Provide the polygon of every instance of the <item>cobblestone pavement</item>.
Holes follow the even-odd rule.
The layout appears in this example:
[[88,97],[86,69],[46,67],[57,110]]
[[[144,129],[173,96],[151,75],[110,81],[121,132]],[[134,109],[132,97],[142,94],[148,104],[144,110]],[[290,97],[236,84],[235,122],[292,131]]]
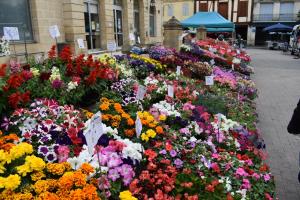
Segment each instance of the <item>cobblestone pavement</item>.
[[252,63],[255,69],[255,74],[253,78],[256,83],[259,90],[259,96],[257,102],[257,109],[259,116],[259,127],[262,131],[262,135],[265,141],[267,150],[269,157],[268,161],[270,165],[272,173],[274,174],[276,183],[278,198],[281,200],[300,200],[300,185],[298,182],[297,177],[299,169],[300,136],[295,136],[288,133],[286,128],[295,107],[300,97],[300,60],[294,59],[290,54],[284,54],[280,51],[275,51],[260,49],[248,49],[248,52],[251,56],[253,60]]

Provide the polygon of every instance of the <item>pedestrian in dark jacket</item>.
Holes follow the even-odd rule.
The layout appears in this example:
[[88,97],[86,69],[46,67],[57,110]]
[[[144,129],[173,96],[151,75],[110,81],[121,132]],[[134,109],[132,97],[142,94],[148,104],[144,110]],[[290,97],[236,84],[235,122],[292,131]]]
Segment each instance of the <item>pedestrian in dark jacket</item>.
[[299,134],[300,136],[300,99],[295,110],[294,111],[293,115],[290,122],[289,123],[288,127],[287,128],[288,132],[292,134]]
[[[287,128],[288,132],[292,134],[299,134],[300,136],[300,99],[299,101],[296,108],[295,109],[292,117]],[[298,178],[299,183],[300,181],[300,173],[299,171]],[[299,154],[299,163],[300,161],[300,152]]]

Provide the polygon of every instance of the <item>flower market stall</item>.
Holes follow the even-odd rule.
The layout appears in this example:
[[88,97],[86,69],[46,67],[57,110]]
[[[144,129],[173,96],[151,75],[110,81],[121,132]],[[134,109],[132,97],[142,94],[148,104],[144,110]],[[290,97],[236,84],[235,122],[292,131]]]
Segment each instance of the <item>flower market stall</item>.
[[0,65],[0,106],[1,120],[0,143],[0,199],[72,199],[93,200],[97,199],[146,200],[192,200],[205,199],[250,200],[275,199],[274,179],[264,161],[266,157],[265,148],[256,125],[257,119],[254,101],[257,95],[257,90],[249,75],[254,71],[250,65],[251,60],[246,52],[232,47],[226,43],[208,39],[189,46],[184,45],[179,52],[162,46],[156,46],[149,49],[149,54],[144,56],[132,54],[115,56],[103,55],[96,58],[82,55],[73,56],[68,46],[57,56],[55,45],[48,53],[48,59],[38,62],[32,60],[24,66],[16,62]]

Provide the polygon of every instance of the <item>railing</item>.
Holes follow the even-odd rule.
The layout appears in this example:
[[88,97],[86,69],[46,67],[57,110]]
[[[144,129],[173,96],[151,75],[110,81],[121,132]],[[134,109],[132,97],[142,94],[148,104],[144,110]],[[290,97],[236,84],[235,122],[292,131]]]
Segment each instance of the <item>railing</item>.
[[298,17],[297,18],[297,14],[293,13],[292,14],[288,13],[284,13],[282,14],[259,14],[253,15],[253,21],[297,21]]

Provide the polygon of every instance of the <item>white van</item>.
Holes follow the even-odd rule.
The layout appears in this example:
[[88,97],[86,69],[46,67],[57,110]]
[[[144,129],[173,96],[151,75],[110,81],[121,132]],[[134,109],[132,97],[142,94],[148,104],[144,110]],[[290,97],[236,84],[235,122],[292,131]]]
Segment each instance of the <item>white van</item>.
[[297,25],[293,27],[293,29],[292,33],[290,37],[290,45],[289,43],[291,53],[292,55],[297,54],[299,53],[300,47],[300,25]]

